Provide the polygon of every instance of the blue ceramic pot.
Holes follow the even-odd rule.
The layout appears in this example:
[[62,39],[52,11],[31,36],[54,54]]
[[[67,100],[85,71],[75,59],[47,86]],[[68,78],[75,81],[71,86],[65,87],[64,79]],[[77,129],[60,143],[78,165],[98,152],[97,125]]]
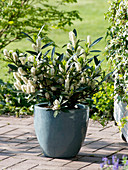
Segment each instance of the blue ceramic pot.
[[48,157],[59,158],[66,158],[75,157],[79,151],[84,140],[86,133],[88,124],[89,116],[89,109],[87,106],[79,105],[78,109],[71,110],[68,112],[61,112],[57,115],[56,119],[53,115],[54,111],[47,111],[48,109],[42,104],[36,104],[34,108],[34,122],[35,130],[39,144],[43,150],[44,155]]

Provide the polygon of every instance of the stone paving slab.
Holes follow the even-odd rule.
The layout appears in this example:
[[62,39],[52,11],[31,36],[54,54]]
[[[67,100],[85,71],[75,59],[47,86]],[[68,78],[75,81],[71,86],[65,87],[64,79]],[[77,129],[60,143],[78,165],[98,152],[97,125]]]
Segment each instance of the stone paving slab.
[[82,147],[79,153],[75,158],[69,159],[56,159],[44,157],[41,149],[36,138],[34,128],[33,121],[33,117],[25,118],[4,117],[0,117],[0,170],[30,170],[30,169],[35,170],[96,170],[100,169],[100,165],[103,157],[107,157],[111,159],[112,155],[117,155],[120,159],[124,155],[128,156],[128,144],[123,141],[120,137],[120,134],[117,126],[114,125],[114,122],[110,122],[107,126],[103,128],[100,124],[91,120],[89,121],[89,125],[86,137]]

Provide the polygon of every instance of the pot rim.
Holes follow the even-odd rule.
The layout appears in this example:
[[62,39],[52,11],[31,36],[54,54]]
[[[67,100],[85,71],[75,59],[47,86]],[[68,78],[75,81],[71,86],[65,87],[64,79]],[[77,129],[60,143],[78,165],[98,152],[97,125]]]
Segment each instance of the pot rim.
[[[39,103],[34,105],[34,108],[39,108],[43,110],[48,109],[50,108],[44,107],[47,106],[49,104],[46,102],[43,103]],[[73,110],[80,109],[84,110],[82,109],[89,109],[89,106],[88,105],[78,104],[75,106],[78,108],[74,109],[70,109],[66,108],[69,110]],[[39,105],[43,105],[45,106],[43,107]],[[53,109],[53,111],[54,111],[54,110]]]

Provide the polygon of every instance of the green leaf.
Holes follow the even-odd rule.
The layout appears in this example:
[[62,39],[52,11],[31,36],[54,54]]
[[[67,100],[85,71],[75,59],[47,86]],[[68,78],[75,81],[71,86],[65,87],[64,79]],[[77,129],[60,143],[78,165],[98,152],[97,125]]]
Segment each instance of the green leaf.
[[34,43],[35,44],[34,40],[30,37],[32,36],[29,36],[27,33],[21,32],[28,37],[30,38],[28,40]]
[[37,55],[37,59],[40,60],[42,55],[42,52],[41,52]]
[[96,65],[97,66],[100,62],[101,61],[97,59],[97,56],[94,56],[94,61]]
[[51,50],[50,49],[46,52],[45,53],[43,56],[44,59]]
[[68,45],[66,44],[61,47],[63,48],[67,46]]
[[34,51],[25,51],[31,54],[32,55],[38,55],[38,53]]
[[92,50],[89,52],[102,52],[99,50]]
[[51,60],[53,60],[55,52],[55,45],[52,50],[51,56]]
[[19,70],[18,69],[15,65],[9,64],[8,63],[8,67],[15,71]]
[[41,47],[43,48],[40,49],[43,49],[51,45],[53,42],[50,42],[48,43]]
[[90,48],[99,42],[103,37],[101,37],[99,38],[92,43],[89,47]]
[[75,28],[73,31],[73,32],[77,38],[77,32]]
[[81,87],[77,89],[76,88],[76,92],[80,92],[86,89],[87,88],[88,88],[86,85],[85,87]]
[[54,113],[54,118],[56,118],[60,111],[59,110],[55,110]]
[[74,55],[73,54],[72,50],[68,49],[67,50],[70,55]]
[[60,54],[60,56],[58,58],[59,61],[63,61],[62,60],[64,56],[64,53]]

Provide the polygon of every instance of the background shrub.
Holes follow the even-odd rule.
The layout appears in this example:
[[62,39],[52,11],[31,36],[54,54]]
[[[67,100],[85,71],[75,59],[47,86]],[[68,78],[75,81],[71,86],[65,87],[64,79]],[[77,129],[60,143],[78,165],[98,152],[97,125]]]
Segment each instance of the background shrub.
[[104,126],[109,122],[107,121],[113,120],[113,116],[114,100],[114,82],[109,80],[109,81],[104,82],[99,92],[97,93],[93,96],[93,99],[94,103],[93,101],[94,106],[93,109],[93,113],[91,117],[94,120],[100,121],[98,122]]

